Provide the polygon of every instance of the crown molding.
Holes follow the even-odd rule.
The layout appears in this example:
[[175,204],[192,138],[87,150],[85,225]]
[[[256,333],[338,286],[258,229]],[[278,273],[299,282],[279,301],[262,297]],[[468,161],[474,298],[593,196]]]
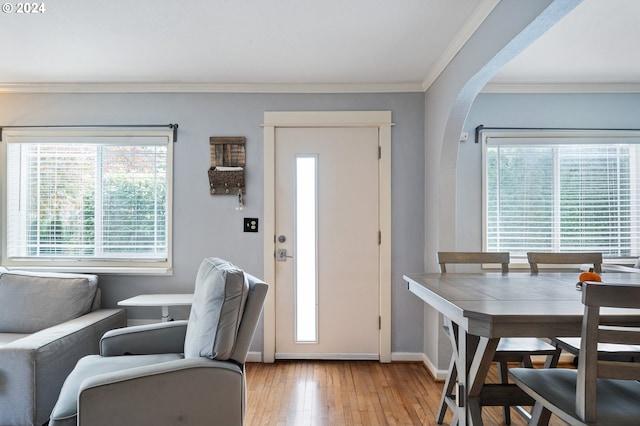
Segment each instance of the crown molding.
[[482,0],[451,41],[443,53],[438,59],[422,83],[422,88],[424,92],[431,86],[446,67],[471,37],[488,16],[498,4],[501,0]]
[[488,83],[481,91],[481,93],[526,94],[552,94],[556,93],[561,94],[596,93],[640,93],[640,83]]
[[[345,93],[422,93],[426,91],[420,83],[358,84],[239,84],[195,83],[40,83],[6,84],[0,83],[0,94],[21,93],[202,93],[300,93],[314,94]],[[640,83],[488,83],[480,93],[509,94],[593,93],[640,93]]]
[[329,84],[255,84],[231,83],[227,84],[219,83],[34,83],[0,84],[0,94],[5,93],[386,93],[409,92],[423,92],[422,85],[418,82],[414,83]]

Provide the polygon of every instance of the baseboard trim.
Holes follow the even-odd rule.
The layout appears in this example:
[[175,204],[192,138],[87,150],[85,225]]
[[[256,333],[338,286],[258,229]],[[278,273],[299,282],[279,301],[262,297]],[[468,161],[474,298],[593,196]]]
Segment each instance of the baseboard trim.
[[128,327],[133,326],[146,325],[161,322],[160,320],[148,319],[128,319],[127,321],[127,325]]
[[256,351],[249,351],[247,355],[247,356],[246,362],[251,362],[262,363],[263,361],[262,352]]
[[423,359],[423,353],[401,352],[392,352],[391,357],[391,361],[402,362],[421,362]]
[[[435,367],[428,357],[424,354],[419,353],[415,355],[422,357],[420,359],[425,365],[427,369],[432,376],[436,381],[442,381],[446,380],[448,370],[440,370]],[[573,362],[574,357],[571,353],[562,352],[558,362],[560,364],[569,363],[569,364]],[[546,360],[546,356],[533,356],[532,359],[532,363],[538,365],[544,364]]]
[[436,368],[436,367],[426,355],[427,354],[422,354],[422,361],[425,365],[427,369],[432,376],[435,381],[444,381],[447,376],[447,370],[440,370]]
[[275,353],[275,359],[286,360],[306,359],[309,360],[379,360],[379,354],[359,353],[306,353],[302,354],[296,353]]
[[[424,353],[404,352],[391,352],[391,362],[422,362],[435,381],[445,381],[447,374],[447,370],[438,370],[435,366]],[[359,354],[352,357],[337,356],[331,357],[311,357],[310,359],[355,359],[377,360],[378,358],[368,354]],[[150,319],[128,319],[127,326],[145,325],[159,322],[158,320]],[[258,351],[250,351],[247,356],[247,362],[263,362],[262,352]],[[560,355],[559,363],[573,363],[574,355],[564,352]],[[542,356],[532,358],[533,364],[544,364],[546,357]],[[277,356],[278,359],[297,359],[294,357],[288,358],[285,353],[285,357]]]

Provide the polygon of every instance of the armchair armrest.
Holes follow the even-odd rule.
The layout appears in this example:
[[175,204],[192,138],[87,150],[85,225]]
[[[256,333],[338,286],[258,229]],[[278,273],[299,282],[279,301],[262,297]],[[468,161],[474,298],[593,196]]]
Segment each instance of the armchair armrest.
[[243,392],[244,382],[244,375],[241,367],[232,363],[199,358],[176,360],[154,365],[133,368],[113,373],[103,374],[86,379],[81,383],[78,395],[78,425],[105,426],[116,424],[152,424],[157,426],[181,424],[188,425],[218,424],[231,425],[242,425],[244,406]]
[[188,321],[183,320],[128,327],[110,331],[104,334],[100,342],[100,355],[105,356],[136,355],[171,353],[184,353],[184,343]]
[[126,323],[126,312],[122,309],[100,309],[82,316],[32,334],[0,347],[0,424],[42,424],[46,422],[66,377],[72,370],[79,359],[85,355],[98,353],[98,340],[106,331],[116,327],[123,327]]

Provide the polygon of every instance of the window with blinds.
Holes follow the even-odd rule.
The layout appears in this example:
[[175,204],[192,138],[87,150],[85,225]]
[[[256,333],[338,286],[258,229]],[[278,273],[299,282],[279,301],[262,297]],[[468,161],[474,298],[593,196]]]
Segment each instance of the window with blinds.
[[526,258],[526,251],[572,252],[589,251],[601,251],[604,257],[619,259],[640,257],[640,133],[628,132],[559,133],[541,132],[537,134],[488,134],[483,136],[484,148],[484,243],[487,251],[510,251],[513,258]]
[[3,265],[80,267],[84,270],[104,270],[110,268],[153,270],[160,268],[167,270],[171,267],[170,233],[171,195],[172,133],[167,131],[147,130],[35,131],[6,131],[3,141],[5,153],[5,195]]

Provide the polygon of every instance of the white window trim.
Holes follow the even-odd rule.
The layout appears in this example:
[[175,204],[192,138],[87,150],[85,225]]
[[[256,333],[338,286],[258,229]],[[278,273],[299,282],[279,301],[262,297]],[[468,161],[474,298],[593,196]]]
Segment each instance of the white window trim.
[[[0,257],[3,265],[10,269],[15,269],[39,271],[57,271],[118,274],[167,275],[172,275],[172,266],[173,182],[173,154],[174,134],[173,130],[144,129],[87,129],[21,128],[11,129],[5,128],[2,132],[2,140],[0,144],[0,167],[2,167],[2,206],[0,211],[2,216]],[[163,261],[147,261],[139,259],[112,261],[79,259],[66,259],[62,261],[35,260],[27,259],[14,260],[7,258],[7,216],[6,211],[8,191],[7,184],[7,145],[13,141],[28,137],[29,139],[53,137],[65,137],[144,137],[146,136],[167,138],[167,218],[167,258]]]

